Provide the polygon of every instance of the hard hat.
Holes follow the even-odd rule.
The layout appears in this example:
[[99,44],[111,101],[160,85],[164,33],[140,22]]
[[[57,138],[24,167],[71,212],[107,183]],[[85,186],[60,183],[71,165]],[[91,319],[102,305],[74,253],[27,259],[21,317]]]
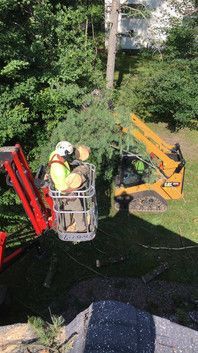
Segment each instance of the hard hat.
[[72,144],[70,142],[66,141],[60,141],[56,146],[56,150],[57,154],[61,155],[59,156],[64,156],[68,154],[70,155],[72,154],[74,149]]

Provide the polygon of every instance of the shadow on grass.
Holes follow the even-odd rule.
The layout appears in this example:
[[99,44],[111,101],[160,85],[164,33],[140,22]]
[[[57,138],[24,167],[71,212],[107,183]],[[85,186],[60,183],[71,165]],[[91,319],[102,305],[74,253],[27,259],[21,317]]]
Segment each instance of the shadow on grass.
[[[197,245],[191,241],[167,229],[160,225],[154,225],[142,219],[138,216],[129,214],[125,210],[117,213],[114,217],[108,217],[99,221],[99,234],[95,241],[104,246],[108,251],[116,255],[122,255],[128,257],[124,267],[123,265],[119,271],[119,275],[138,276],[138,277],[142,275],[164,262],[168,262],[169,266],[169,270],[163,274],[160,278],[172,281],[189,282],[195,282],[197,277]],[[114,266],[110,266],[111,270],[111,275],[116,275],[118,268]]]
[[136,51],[129,53],[123,52],[119,52],[116,59],[115,75],[116,79],[116,88],[118,88],[121,86],[124,76],[130,74],[135,74],[139,59],[138,55]]
[[[50,320],[50,309],[59,308],[58,313],[62,309],[71,288],[80,281],[99,276],[103,278],[114,277],[135,277],[139,278],[164,262],[168,263],[169,269],[158,277],[159,279],[171,281],[191,283],[197,281],[197,267],[198,253],[196,244],[159,225],[154,225],[142,219],[141,215],[129,214],[127,209],[119,212],[113,216],[109,215],[111,204],[111,191],[109,185],[102,183],[98,189],[99,216],[99,227],[95,240],[88,242],[75,244],[63,242],[58,239],[55,233],[50,232],[41,238],[41,244],[45,250],[41,258],[34,249],[22,257],[11,267],[0,275],[0,283],[8,287],[11,300],[2,308],[0,320],[1,324],[8,324],[18,322],[26,322],[28,316],[35,315]],[[45,288],[43,284],[48,273],[51,259],[55,252],[59,262],[49,288]],[[125,260],[121,262],[108,264],[108,259],[122,256]],[[96,268],[96,258],[103,262],[107,262],[107,265]],[[79,303],[79,312],[83,309]]]

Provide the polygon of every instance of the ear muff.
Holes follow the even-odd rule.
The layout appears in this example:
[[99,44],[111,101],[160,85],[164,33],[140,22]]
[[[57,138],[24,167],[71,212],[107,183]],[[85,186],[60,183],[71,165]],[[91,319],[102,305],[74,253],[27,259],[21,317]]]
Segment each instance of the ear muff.
[[76,158],[75,155],[75,150],[71,153],[71,154],[67,152],[69,151],[65,151],[65,154],[63,158],[68,162],[70,163]]
[[65,153],[64,158],[67,159],[69,155],[69,154],[67,150],[65,150]]

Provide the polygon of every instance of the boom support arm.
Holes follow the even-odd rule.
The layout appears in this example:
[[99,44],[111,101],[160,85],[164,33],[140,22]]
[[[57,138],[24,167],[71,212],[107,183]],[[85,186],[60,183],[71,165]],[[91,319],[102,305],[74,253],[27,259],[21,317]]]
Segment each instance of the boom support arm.
[[[178,162],[177,162],[169,157],[168,154],[172,154],[171,153],[175,147],[176,146],[170,145],[168,144],[164,141],[156,134],[144,123],[134,114],[132,114],[131,119],[133,123],[137,128],[138,129],[131,129],[130,132],[136,139],[143,143],[146,148],[146,149],[149,154],[152,153],[163,163],[163,171],[166,176],[169,177],[172,175],[178,166]],[[128,128],[123,128],[123,132],[128,132]]]
[[48,210],[43,202],[41,195],[39,191],[36,187],[34,183],[34,179],[28,164],[22,151],[21,146],[17,144],[13,147],[4,147],[0,148],[0,166],[4,168],[7,173],[9,177],[9,185],[13,186],[20,199],[21,200],[26,213],[31,222],[33,226],[37,236],[42,234],[42,232],[48,228]]
[[142,121],[134,114],[131,114],[131,119],[137,128],[138,127],[142,134],[159,148],[162,152],[166,153],[170,153],[170,151],[175,147],[169,144],[168,144],[163,140],[155,133]]

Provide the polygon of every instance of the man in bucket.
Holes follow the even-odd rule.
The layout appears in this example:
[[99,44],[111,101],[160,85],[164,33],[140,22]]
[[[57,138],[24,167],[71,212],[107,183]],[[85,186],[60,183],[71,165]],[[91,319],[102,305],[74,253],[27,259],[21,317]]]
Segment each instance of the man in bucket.
[[[60,191],[63,195],[71,193],[84,187],[86,183],[87,179],[89,175],[89,169],[87,165],[81,164],[80,160],[81,161],[87,160],[90,154],[90,148],[82,145],[74,147],[70,142],[66,141],[60,141],[56,146],[55,150],[50,154],[49,163],[48,163],[50,170],[50,176],[56,190]],[[87,231],[86,222],[85,216],[83,212],[83,206],[80,199],[77,197],[71,197],[71,199],[65,199],[63,205],[64,211],[71,211],[71,213],[65,213],[65,222],[64,226],[66,232],[77,232],[82,233]],[[80,212],[75,214],[75,211]]]

